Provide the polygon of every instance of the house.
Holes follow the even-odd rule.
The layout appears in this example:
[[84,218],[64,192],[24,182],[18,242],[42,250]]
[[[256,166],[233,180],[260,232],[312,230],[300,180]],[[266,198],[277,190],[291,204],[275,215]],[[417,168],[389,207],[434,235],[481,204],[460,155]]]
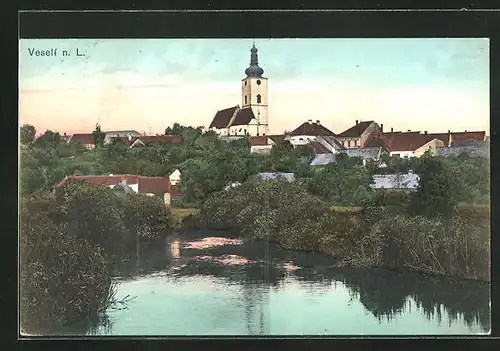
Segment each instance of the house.
[[104,131],[105,135],[104,144],[108,144],[112,142],[113,138],[121,138],[138,137],[142,135],[137,131],[135,130],[124,130],[122,131]]
[[[473,140],[479,142],[484,142],[486,139],[486,133],[483,131],[476,131],[472,132],[468,131],[460,132],[452,132],[449,129],[447,133],[429,133],[427,134],[437,138],[443,141],[445,147],[457,146],[465,144],[470,140]],[[428,132],[424,132],[425,135]]]
[[295,179],[295,175],[294,173],[274,172],[273,173],[269,172],[267,173],[259,173],[258,176],[263,180],[274,180],[283,178],[291,182],[292,181]]
[[95,142],[94,135],[90,133],[91,134],[86,133],[88,134],[74,134],[68,139],[68,143],[71,144],[76,144],[81,145],[86,148],[84,149],[90,150],[95,148]]
[[265,135],[261,136],[250,136],[250,153],[267,153],[271,150],[273,146],[285,142],[285,135]]
[[490,147],[488,141],[480,142],[475,141],[470,143],[467,145],[461,144],[454,146],[447,147],[445,146],[436,148],[436,156],[451,157],[456,157],[463,153],[467,154],[471,157],[480,157],[490,159]]
[[[375,147],[371,148],[353,149],[348,149],[338,152],[343,153],[350,157],[361,157],[364,166],[369,161],[380,161],[381,155],[385,152],[382,147]],[[336,158],[336,154],[330,153],[326,154],[319,154],[314,158],[310,164],[312,166],[324,166],[330,163],[335,162]]]
[[60,137],[61,143],[67,143],[71,137],[72,136],[65,134],[67,133],[63,133],[62,137],[61,135]]
[[295,129],[286,136],[285,140],[288,140],[294,146],[303,145],[307,144],[312,141],[316,141],[318,137],[335,137],[335,134],[327,128],[321,124],[319,120],[317,120],[314,123],[312,120],[308,120]]
[[394,174],[374,175],[373,178],[374,182],[370,186],[374,189],[381,189],[404,190],[415,190],[418,188],[420,177],[416,174],[411,172],[406,174],[401,173],[399,174]]
[[175,185],[179,183],[180,183],[181,179],[181,173],[179,169],[175,169],[169,176],[170,182],[171,185]]
[[383,131],[383,125],[379,126],[376,122],[372,121],[362,121],[356,120],[355,125],[344,131],[336,136],[343,146],[347,148],[357,148],[364,147],[367,141],[368,141],[372,134],[377,133]]
[[129,138],[130,148],[141,146],[149,146],[155,143],[164,145],[169,144],[179,144],[183,142],[183,138],[179,136],[163,135],[157,135],[155,136],[141,136],[130,139]]
[[419,157],[429,150],[432,152],[438,147],[444,146],[444,141],[433,135],[424,133],[407,131],[409,132],[401,132],[379,133],[373,134],[366,144],[366,147],[370,147],[381,146],[390,153],[391,156],[402,157],[406,158],[411,157]]
[[150,177],[134,175],[111,175],[73,176],[69,176],[64,178],[61,182],[56,185],[55,189],[60,189],[70,182],[74,181],[79,182],[84,182],[92,185],[108,187],[117,190],[129,191],[129,188],[133,190],[136,194],[144,194],[150,196],[155,196],[161,198],[166,205],[170,205],[171,195],[171,189],[169,177]]

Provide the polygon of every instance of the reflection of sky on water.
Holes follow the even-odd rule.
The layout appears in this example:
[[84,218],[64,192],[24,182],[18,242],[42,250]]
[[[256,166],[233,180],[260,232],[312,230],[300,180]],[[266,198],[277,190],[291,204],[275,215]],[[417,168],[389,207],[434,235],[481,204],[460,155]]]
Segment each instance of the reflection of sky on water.
[[167,240],[165,248],[143,249],[140,261],[146,274],[119,281],[118,298],[128,295],[137,297],[127,305],[128,309],[109,312],[111,324],[107,331],[100,327],[96,334],[129,335],[344,335],[365,335],[460,334],[483,333],[489,329],[489,288],[472,283],[451,283],[438,279],[425,279],[417,275],[406,273],[402,274],[380,270],[328,269],[334,262],[324,256],[282,251],[273,246],[269,257],[265,257],[262,243],[243,244],[221,238],[207,240],[181,239],[176,235]]

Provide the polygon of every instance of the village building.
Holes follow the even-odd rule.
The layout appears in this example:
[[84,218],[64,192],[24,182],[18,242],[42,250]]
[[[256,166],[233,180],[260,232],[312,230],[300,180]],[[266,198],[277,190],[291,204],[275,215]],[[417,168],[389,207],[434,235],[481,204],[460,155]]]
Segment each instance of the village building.
[[95,142],[94,135],[90,133],[91,134],[88,133],[84,134],[74,134],[68,139],[68,143],[70,144],[77,145],[77,144],[83,146],[85,149],[90,150],[95,148]]
[[61,182],[56,185],[55,190],[63,188],[67,184],[72,181],[79,182],[84,182],[93,185],[107,187],[117,190],[122,189],[126,192],[133,190],[133,193],[159,197],[166,205],[170,206],[171,198],[170,182],[169,177],[150,177],[134,175],[115,175],[111,174],[109,175],[70,176],[65,177]]
[[250,136],[250,153],[267,153],[271,150],[274,145],[278,145],[285,142],[285,135],[265,135],[261,136]]
[[208,129],[220,135],[247,135],[254,136],[267,135],[269,127],[268,122],[268,78],[263,76],[264,70],[258,64],[258,50],[254,44],[251,49],[251,56],[250,65],[245,71],[246,76],[241,82],[241,105],[239,105],[217,111]]
[[420,179],[418,175],[411,172],[407,173],[391,174],[373,175],[374,182],[369,186],[374,189],[402,190],[415,190],[418,188]]
[[407,132],[401,132],[379,133],[372,135],[371,139],[366,143],[366,147],[374,147],[378,146],[382,147],[389,152],[391,156],[404,158],[415,157],[420,157],[427,151],[434,153],[436,148],[444,146],[444,141],[431,134],[409,131]]
[[[347,149],[339,152],[344,153],[349,157],[357,157],[361,158],[364,166],[371,161],[376,162],[380,164],[381,160],[381,156],[387,152],[381,147],[370,147],[372,148],[354,149]],[[336,162],[336,154],[332,153],[325,153],[321,154],[317,154],[315,158],[311,161],[310,165],[314,167],[320,167],[325,166],[328,164]]]
[[262,178],[260,179],[265,181],[270,180],[285,179],[291,182],[295,179],[295,175],[294,173],[280,172],[266,172],[262,173],[258,173],[258,177]]
[[383,125],[379,126],[376,122],[372,121],[362,121],[356,120],[355,125],[335,136],[341,142],[344,147],[349,148],[359,148],[364,147],[366,143],[373,134],[383,131]]
[[462,154],[466,154],[470,157],[490,158],[490,146],[488,140],[481,142],[474,140],[472,141],[468,141],[467,143],[461,142],[457,145],[452,146],[448,147],[440,147],[436,148],[436,156],[451,157],[457,157]]
[[114,137],[115,138],[128,138],[141,136],[141,135],[138,131],[134,130],[125,130],[121,131],[106,131],[102,132],[105,134],[104,144],[108,144],[112,142]]
[[316,120],[314,123],[311,119],[303,123],[295,129],[289,133],[287,135],[285,139],[289,141],[294,146],[303,145],[307,144],[312,141],[316,141],[320,137],[329,137],[334,138],[335,134],[327,128],[321,124],[319,120]]
[[129,139],[130,148],[140,146],[145,147],[155,144],[165,145],[170,144],[179,144],[183,142],[183,138],[179,136],[163,135],[158,135],[154,136],[141,136]]

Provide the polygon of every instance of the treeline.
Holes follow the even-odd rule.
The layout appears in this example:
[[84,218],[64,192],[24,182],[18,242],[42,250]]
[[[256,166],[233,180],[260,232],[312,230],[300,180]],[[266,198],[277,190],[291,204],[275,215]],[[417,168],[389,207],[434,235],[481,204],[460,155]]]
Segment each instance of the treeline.
[[[260,172],[294,172],[297,178],[308,182],[311,193],[320,195],[333,204],[362,206],[368,202],[397,204],[408,201],[408,194],[400,192],[373,192],[370,187],[373,175],[383,173],[406,173],[410,170],[419,173],[420,158],[402,158],[383,156],[383,162],[388,166],[381,169],[375,161],[363,166],[361,158],[350,158],[342,154],[336,156],[336,162],[325,167],[310,167],[314,155],[309,148],[294,148],[288,143],[274,146],[269,155],[251,154],[248,138],[228,142],[221,140],[212,132],[202,133],[202,129],[173,124],[164,133],[183,136],[184,143],[165,145],[154,144],[147,147],[128,148],[119,141],[87,151],[78,146],[53,141],[58,139],[57,134],[49,131],[34,141],[24,143],[21,149],[21,189],[24,196],[40,189],[50,190],[67,175],[138,174],[146,176],[165,176],[171,174],[176,168],[180,169],[182,191],[185,195],[180,206],[200,206],[211,194],[220,190],[232,182],[242,182]],[[437,158],[442,176],[447,177],[453,187],[451,191],[458,202],[489,204],[489,159],[472,158],[464,154],[455,158]]]
[[211,228],[237,230],[249,238],[274,240],[284,249],[323,252],[336,258],[341,264],[356,267],[387,267],[393,269],[408,269],[425,273],[483,280],[490,280],[490,240],[488,216],[490,211],[486,208],[474,221],[464,216],[459,210],[448,216],[447,209],[441,209],[441,213],[418,212],[421,207],[415,205],[421,200],[418,192],[411,196],[408,207],[365,207],[358,211],[335,211],[329,202],[308,192],[307,188],[298,183],[291,183],[285,180],[261,181],[255,179],[247,181],[237,188],[219,192],[211,196],[202,207],[201,220],[204,225]]
[[20,212],[20,322],[23,333],[52,333],[67,325],[85,320],[94,320],[114,303],[114,288],[111,277],[123,259],[133,257],[136,250],[138,241],[162,238],[169,225],[170,213],[160,199],[145,196],[120,193],[108,188],[100,188],[80,183],[70,183],[54,194],[41,192],[21,197]]

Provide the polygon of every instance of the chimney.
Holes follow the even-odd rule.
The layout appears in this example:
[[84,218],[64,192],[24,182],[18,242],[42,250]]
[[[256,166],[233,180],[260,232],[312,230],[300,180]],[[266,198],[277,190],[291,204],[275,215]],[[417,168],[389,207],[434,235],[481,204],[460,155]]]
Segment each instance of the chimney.
[[320,125],[320,120],[316,120],[316,124]]
[[380,132],[383,133],[383,124],[380,124]]
[[448,130],[448,134],[451,134],[451,130]]
[[309,124],[312,124],[312,120],[310,118],[308,121]]
[[64,136],[66,136],[66,132],[64,132]]
[[409,128],[408,130],[409,134],[411,131]]
[[392,126],[391,129],[391,133],[395,132],[394,131]]
[[424,131],[424,134],[427,135],[427,131]]
[[356,120],[356,125],[358,125],[359,121],[360,120]]

